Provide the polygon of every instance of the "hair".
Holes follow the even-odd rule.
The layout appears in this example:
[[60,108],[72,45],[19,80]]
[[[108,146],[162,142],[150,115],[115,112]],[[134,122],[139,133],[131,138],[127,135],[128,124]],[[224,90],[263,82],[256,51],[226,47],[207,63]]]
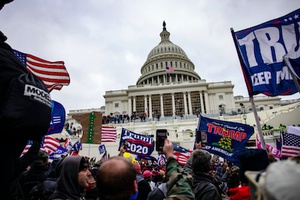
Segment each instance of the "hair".
[[101,165],[98,169],[96,177],[96,183],[98,191],[99,197],[102,200],[123,200],[127,199],[135,193],[136,170],[135,166],[127,159],[123,157],[117,156],[110,158]]
[[193,152],[192,162],[192,166],[193,172],[197,173],[206,173],[210,171],[211,158],[212,158],[211,154],[204,150],[197,150]]

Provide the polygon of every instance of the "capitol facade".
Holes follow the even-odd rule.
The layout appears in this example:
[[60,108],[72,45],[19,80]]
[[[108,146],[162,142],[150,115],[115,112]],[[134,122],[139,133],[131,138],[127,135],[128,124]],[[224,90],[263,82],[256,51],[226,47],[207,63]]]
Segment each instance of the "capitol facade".
[[163,29],[160,35],[161,40],[159,44],[152,49],[148,55],[147,59],[141,68],[141,75],[138,79],[135,85],[128,86],[128,89],[110,91],[106,91],[104,96],[105,100],[105,115],[111,114],[115,115],[122,114],[135,115],[139,116],[144,115],[149,118],[164,117],[177,117],[175,116],[187,117],[193,115],[218,113],[220,109],[221,112],[228,113],[236,110],[233,91],[234,85],[229,81],[208,83],[195,71],[195,67],[193,63],[188,57],[183,49],[170,41],[170,34],[167,30],[165,21],[163,23]]

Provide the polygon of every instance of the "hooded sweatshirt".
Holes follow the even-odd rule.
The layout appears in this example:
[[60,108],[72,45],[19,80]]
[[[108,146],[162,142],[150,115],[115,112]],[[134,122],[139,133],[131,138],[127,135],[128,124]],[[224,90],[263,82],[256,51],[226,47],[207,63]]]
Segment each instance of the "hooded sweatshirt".
[[57,181],[57,186],[54,192],[50,197],[49,199],[68,199],[79,200],[83,199],[82,196],[84,189],[79,187],[78,182],[78,176],[81,159],[85,159],[81,156],[69,156],[65,158],[64,159],[57,167],[59,167],[60,174]]

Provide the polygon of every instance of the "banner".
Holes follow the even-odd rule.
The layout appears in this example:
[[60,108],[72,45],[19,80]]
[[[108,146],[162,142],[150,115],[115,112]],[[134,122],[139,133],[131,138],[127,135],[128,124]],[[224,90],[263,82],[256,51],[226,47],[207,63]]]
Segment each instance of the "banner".
[[124,128],[122,128],[121,138],[120,140],[119,147],[118,149],[120,150],[121,145],[126,141],[128,145],[126,152],[128,152],[136,155],[147,156],[151,155],[154,149],[154,140],[153,136],[149,136],[138,134]]
[[236,153],[240,150],[245,148],[247,142],[254,132],[254,128],[248,125],[240,123],[232,122],[225,121],[207,118],[200,115],[199,119],[198,128],[202,135],[206,135],[206,139],[207,141],[204,149],[210,152],[210,153],[218,155],[232,162],[237,163],[239,162],[237,156],[236,158]]
[[48,131],[46,135],[57,133],[61,133],[64,127],[65,120],[66,116],[65,109],[62,104],[53,100],[52,101],[52,105],[51,120],[50,125],[48,129]]
[[91,112],[93,113],[77,114],[72,115],[72,118],[76,120],[77,122],[81,124],[83,132],[83,134],[81,138],[81,143],[97,144],[101,144],[101,137],[102,117],[102,113],[100,112]]
[[299,25],[300,19],[300,9],[279,18],[271,20],[256,26],[235,32],[232,30],[232,34],[236,47],[250,98],[254,95],[262,93],[268,96],[291,95],[297,92],[297,89],[289,70],[284,61],[284,56],[289,55],[293,59],[299,60],[299,57],[293,57],[293,55],[299,55],[298,51],[300,51],[299,47],[300,33]]
[[[270,151],[276,158],[281,158],[281,154],[280,156],[281,153],[280,150],[275,148],[272,146],[268,144],[266,144],[266,146]],[[256,135],[256,145],[258,149],[263,149],[261,143],[261,142],[258,137],[258,135]]]

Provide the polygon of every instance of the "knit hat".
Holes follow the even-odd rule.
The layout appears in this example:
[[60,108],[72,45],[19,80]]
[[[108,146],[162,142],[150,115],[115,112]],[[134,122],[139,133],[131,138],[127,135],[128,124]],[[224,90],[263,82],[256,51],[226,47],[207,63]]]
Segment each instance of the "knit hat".
[[89,167],[89,165],[87,161],[83,156],[80,162],[79,169],[79,171],[83,171],[82,170]]
[[262,149],[243,149],[237,153],[237,157],[239,158],[240,162],[239,166],[240,168],[239,174],[240,178],[240,181],[243,183],[247,183],[248,181],[245,175],[244,176],[244,172],[249,171],[258,171],[266,169],[269,164],[268,156],[266,151]]
[[143,173],[143,177],[145,178],[149,178],[151,176],[151,172],[149,170],[145,170]]

